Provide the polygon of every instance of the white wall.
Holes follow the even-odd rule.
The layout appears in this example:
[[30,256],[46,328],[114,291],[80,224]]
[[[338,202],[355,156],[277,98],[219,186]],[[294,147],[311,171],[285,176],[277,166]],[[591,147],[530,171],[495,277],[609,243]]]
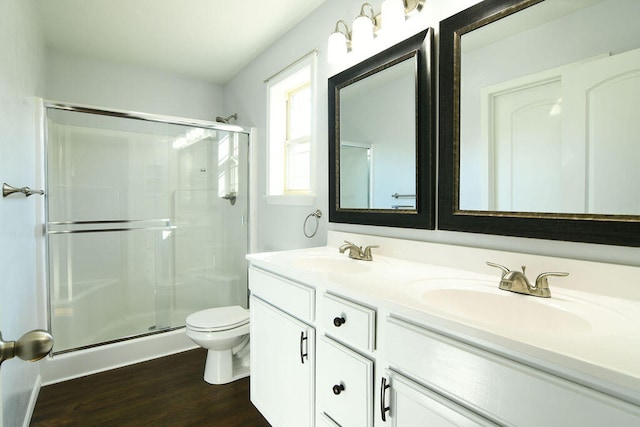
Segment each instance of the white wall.
[[[0,0],[0,182],[6,182],[16,186],[35,186],[36,152],[33,96],[37,94],[42,83],[41,72],[43,67],[44,49],[37,27],[31,0]],[[0,328],[4,340],[15,340],[30,329],[47,327],[44,318],[35,314],[43,312],[41,308],[42,300],[36,290],[36,242],[34,238],[36,230],[36,205],[40,200],[37,195],[29,198],[15,197],[0,200],[0,315]],[[0,372],[2,376],[2,420],[5,427],[22,425],[30,411],[32,393],[39,380],[38,365],[14,359],[3,363]]]
[[45,90],[42,96],[47,99],[155,114],[214,121],[217,115],[227,116],[227,112],[222,110],[222,88],[218,85],[156,70],[72,55],[54,50],[47,50],[47,69]]
[[[224,103],[226,111],[238,111],[242,123],[258,127],[259,136],[254,147],[258,150],[259,163],[253,166],[259,177],[259,195],[265,194],[266,147],[266,92],[263,80],[314,48],[318,48],[318,80],[319,84],[317,110],[318,160],[315,175],[318,188],[316,206],[326,213],[328,208],[327,85],[328,77],[357,62],[367,55],[362,55],[357,59],[353,54],[348,63],[340,67],[327,65],[326,45],[328,36],[333,30],[337,20],[343,19],[350,23],[359,12],[361,0],[327,0],[302,22],[263,53],[224,87]],[[326,242],[326,229],[486,248],[636,265],[640,265],[640,249],[568,242],[561,242],[443,231],[416,230],[343,224],[327,224],[328,219],[326,214],[319,231],[322,235],[311,240],[304,237],[301,228],[304,218],[312,208],[267,205],[261,196],[258,205],[258,250],[271,250],[321,245]],[[390,39],[378,39],[372,53],[380,51],[392,44],[429,26],[436,30],[436,46],[438,40],[437,33],[440,21],[480,1],[478,0],[428,0],[419,14],[408,20],[402,34],[396,34]],[[370,1],[376,11],[380,10],[381,0]]]

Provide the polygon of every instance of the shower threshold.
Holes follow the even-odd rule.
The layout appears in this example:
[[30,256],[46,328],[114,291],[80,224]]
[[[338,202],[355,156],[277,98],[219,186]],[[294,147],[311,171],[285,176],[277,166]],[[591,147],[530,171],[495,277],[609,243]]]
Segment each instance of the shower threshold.
[[152,325],[149,329],[149,332],[123,337],[117,339],[100,342],[58,351],[53,351],[50,356],[55,356],[90,349],[107,345],[119,343],[137,339],[160,334],[177,330],[184,329],[184,325],[175,327],[163,327],[158,329],[156,325]]

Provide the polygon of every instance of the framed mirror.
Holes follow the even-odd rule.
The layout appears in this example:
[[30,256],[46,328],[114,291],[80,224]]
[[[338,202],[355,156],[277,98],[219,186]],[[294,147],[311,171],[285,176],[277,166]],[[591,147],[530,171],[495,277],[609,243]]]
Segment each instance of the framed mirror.
[[640,97],[640,29],[635,21],[640,14],[640,2],[632,0],[486,0],[441,22],[440,28],[439,181],[438,229],[640,247],[640,124],[637,102]]
[[431,70],[433,62],[433,29],[428,29],[330,78],[328,82],[329,132],[329,220],[333,222],[413,228],[434,228],[435,200],[435,132],[433,122],[433,74]]

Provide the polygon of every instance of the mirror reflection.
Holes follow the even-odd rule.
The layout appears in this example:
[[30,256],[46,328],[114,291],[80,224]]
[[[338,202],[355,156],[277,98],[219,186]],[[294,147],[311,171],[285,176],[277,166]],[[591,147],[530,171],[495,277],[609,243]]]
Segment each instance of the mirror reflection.
[[342,88],[340,94],[340,207],[347,209],[393,209],[416,210],[416,125],[415,84],[416,56],[412,57]]
[[532,6],[461,35],[460,47],[459,209],[463,211],[498,211],[573,214],[640,215],[640,193],[636,189],[640,176],[638,161],[640,157],[640,121],[636,112],[640,93],[640,33],[636,20],[640,13],[640,0],[547,0],[528,2]]

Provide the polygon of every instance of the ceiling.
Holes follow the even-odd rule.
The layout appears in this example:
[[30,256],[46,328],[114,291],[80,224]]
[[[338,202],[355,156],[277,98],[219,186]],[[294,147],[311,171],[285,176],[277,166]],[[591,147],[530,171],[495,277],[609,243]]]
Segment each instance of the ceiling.
[[236,74],[262,51],[282,36],[319,6],[325,0],[35,0],[46,46],[71,54],[162,70],[222,85]]

